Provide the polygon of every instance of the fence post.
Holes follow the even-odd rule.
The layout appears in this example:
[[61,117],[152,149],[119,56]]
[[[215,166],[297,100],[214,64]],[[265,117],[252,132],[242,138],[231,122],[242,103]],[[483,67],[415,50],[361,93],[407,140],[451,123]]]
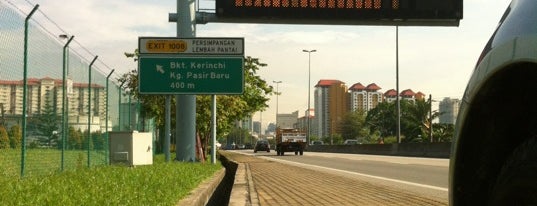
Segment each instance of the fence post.
[[109,137],[108,122],[109,116],[108,118],[109,108],[109,79],[112,74],[114,71],[114,69],[112,69],[112,70],[108,75],[106,78],[106,98],[105,121],[105,133],[106,131],[105,140],[105,155],[106,155],[105,159],[107,164],[109,163],[109,154],[108,141]]
[[131,103],[131,92],[129,92],[128,95],[128,105],[129,103],[128,108],[128,131],[132,131],[133,130],[132,123],[131,110],[132,112]]
[[25,19],[24,42],[24,58],[23,62],[24,66],[23,71],[23,95],[22,128],[22,136],[21,159],[21,177],[25,176],[24,175],[25,164],[26,144],[26,138],[27,110],[26,112],[27,98],[28,81],[27,74],[27,67],[28,39],[28,24],[29,20],[34,13],[39,8],[39,4],[36,4],[36,5]]
[[64,157],[66,140],[68,119],[67,116],[66,101],[67,97],[66,78],[66,66],[67,68],[66,61],[66,54],[67,48],[71,41],[73,40],[74,36],[71,36],[63,48],[63,54],[62,61],[63,59],[62,88],[62,141],[61,162],[61,171],[65,170],[64,169]]
[[136,115],[137,118],[136,119],[137,131],[143,131],[145,130],[140,129],[141,121],[141,108],[140,95],[139,94],[137,98]]
[[119,95],[118,102],[118,114],[119,112],[118,119],[118,130],[121,131],[122,131],[122,123],[121,118],[122,114],[121,110],[122,98],[122,90],[121,90],[123,86],[124,82],[118,87],[118,97]]
[[87,163],[88,169],[90,166],[90,151],[91,133],[91,71],[92,66],[98,57],[99,56],[95,56],[89,66],[88,85],[88,136],[87,145],[88,149],[87,154]]

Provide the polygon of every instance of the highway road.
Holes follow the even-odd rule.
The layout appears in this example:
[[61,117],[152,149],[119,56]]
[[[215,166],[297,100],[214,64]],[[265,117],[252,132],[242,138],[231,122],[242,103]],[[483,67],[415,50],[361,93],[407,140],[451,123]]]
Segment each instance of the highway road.
[[277,156],[274,150],[269,153],[261,151],[255,153],[251,150],[234,150],[237,152],[261,158],[320,171],[328,172],[353,178],[364,180],[374,184],[378,184],[415,191],[421,194],[432,195],[447,199],[448,195],[448,183],[449,159],[424,158],[406,157],[367,155],[330,153],[304,152],[303,156],[298,155],[296,156],[292,153],[288,153],[284,156]]

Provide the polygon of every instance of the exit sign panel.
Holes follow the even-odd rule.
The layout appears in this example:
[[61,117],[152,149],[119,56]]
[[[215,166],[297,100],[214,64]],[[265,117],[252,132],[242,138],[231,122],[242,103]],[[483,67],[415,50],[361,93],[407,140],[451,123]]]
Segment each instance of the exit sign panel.
[[139,58],[139,89],[141,94],[242,94],[244,89],[243,57],[184,57],[170,56],[166,57],[156,56],[147,57],[143,56]]

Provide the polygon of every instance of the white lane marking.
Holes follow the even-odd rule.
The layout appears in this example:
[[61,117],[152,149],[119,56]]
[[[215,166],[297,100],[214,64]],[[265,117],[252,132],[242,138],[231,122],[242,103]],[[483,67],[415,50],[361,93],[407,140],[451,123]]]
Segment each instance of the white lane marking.
[[421,187],[431,189],[447,192],[448,192],[448,188],[439,187],[435,186],[422,184],[406,181],[394,179],[383,177],[371,175],[360,173],[343,170],[330,168],[326,167],[301,163],[273,158],[268,157],[264,156],[255,156],[258,157],[263,158],[269,160],[276,161],[288,164],[295,165],[301,165],[305,167],[313,167],[321,169],[329,170],[339,172],[366,177],[380,180],[393,182],[403,184]]
[[343,159],[357,160],[378,161],[391,163],[396,164],[408,164],[425,165],[434,166],[449,167],[449,159],[439,158],[410,157],[391,156],[375,155],[352,154],[340,153],[332,153],[312,152],[308,152],[308,155],[313,156],[328,157],[345,158]]

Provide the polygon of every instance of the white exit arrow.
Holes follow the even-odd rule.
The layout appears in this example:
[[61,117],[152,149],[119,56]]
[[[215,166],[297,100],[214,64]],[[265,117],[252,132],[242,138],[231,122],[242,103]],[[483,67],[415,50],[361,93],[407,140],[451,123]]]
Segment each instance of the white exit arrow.
[[156,71],[161,73],[162,74],[166,73],[165,72],[162,65],[156,65]]

